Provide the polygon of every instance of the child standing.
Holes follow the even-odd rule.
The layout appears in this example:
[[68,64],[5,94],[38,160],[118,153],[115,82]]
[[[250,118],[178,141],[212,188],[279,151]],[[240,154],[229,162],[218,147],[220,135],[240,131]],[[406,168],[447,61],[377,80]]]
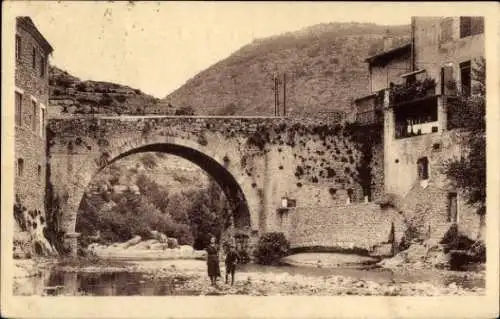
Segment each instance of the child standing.
[[227,253],[225,261],[226,271],[226,284],[228,284],[228,277],[230,273],[231,275],[231,285],[235,284],[234,283],[234,279],[236,267],[236,264],[239,258],[239,257],[235,249],[234,245],[229,246],[229,252]]

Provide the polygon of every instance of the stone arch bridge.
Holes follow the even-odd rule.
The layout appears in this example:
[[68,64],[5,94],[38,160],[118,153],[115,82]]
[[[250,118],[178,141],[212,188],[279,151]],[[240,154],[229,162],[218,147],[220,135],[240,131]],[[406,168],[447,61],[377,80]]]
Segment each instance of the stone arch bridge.
[[[326,224],[337,225],[335,229],[329,230],[323,219],[314,217],[317,213],[336,217],[335,212],[345,210],[347,204],[362,203],[367,195],[374,198],[383,191],[383,162],[380,129],[375,129],[376,134],[366,134],[366,127],[357,127],[334,120],[305,118],[269,117],[199,117],[154,116],[88,117],[50,118],[48,126],[48,182],[51,189],[49,202],[57,198],[61,217],[60,226],[72,248],[76,248],[77,235],[75,229],[78,208],[85,190],[95,175],[107,165],[128,155],[141,152],[164,152],[185,158],[198,165],[217,181],[235,208],[233,213],[236,227],[249,234],[251,244],[263,232],[278,231],[285,232],[293,247],[334,245],[344,239],[338,238],[342,221],[330,220]],[[368,135],[370,148],[366,148]]]

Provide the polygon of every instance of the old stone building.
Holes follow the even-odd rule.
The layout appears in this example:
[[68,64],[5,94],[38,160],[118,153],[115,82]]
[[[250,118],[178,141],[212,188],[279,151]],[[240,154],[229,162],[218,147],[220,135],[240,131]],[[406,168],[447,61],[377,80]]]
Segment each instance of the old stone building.
[[458,114],[451,114],[450,101],[458,95],[469,96],[474,93],[474,80],[471,73],[477,60],[484,56],[484,20],[479,17],[414,17],[411,22],[411,42],[403,46],[381,53],[366,60],[369,64],[370,82],[368,90],[370,94],[355,101],[358,114],[357,121],[366,124],[383,122],[384,148],[384,183],[386,193],[394,194],[404,199],[404,206],[409,211],[418,212],[425,215],[431,235],[440,236],[453,223],[457,223],[460,229],[471,237],[475,238],[479,229],[479,218],[472,207],[466,205],[463,197],[444,176],[441,169],[445,160],[455,157],[460,157],[466,147],[461,142],[462,131],[451,125],[447,118]]
[[[45,210],[44,206],[46,183],[46,139],[47,107],[49,96],[48,60],[53,48],[43,36],[29,17],[18,17],[16,21],[15,52],[15,120],[15,185],[16,207],[14,211],[15,217],[15,247],[20,255],[35,253],[42,253],[49,247],[43,235],[43,229],[45,221]],[[26,244],[31,247],[20,247]],[[29,243],[33,243],[32,247]]]

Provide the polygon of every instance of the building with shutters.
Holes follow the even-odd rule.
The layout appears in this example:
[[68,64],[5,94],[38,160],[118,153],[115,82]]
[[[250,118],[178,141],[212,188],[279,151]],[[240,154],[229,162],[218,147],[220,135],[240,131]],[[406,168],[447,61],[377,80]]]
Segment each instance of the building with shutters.
[[460,95],[470,96],[476,94],[472,70],[484,54],[484,17],[413,17],[411,23],[411,38],[408,44],[394,48],[390,47],[390,38],[385,39],[385,52],[367,58],[370,80],[368,88],[369,94],[356,100],[356,121],[363,125],[378,125],[383,132],[384,148],[384,191],[402,197],[408,210],[424,210],[429,213],[429,223],[445,230],[450,223],[458,223],[472,238],[478,230],[477,214],[474,209],[466,205],[459,191],[455,190],[440,170],[444,161],[453,157],[460,157],[466,147],[460,143],[460,133],[449,119],[460,114],[453,114],[450,104]]
[[30,232],[32,238],[35,233],[41,234],[45,223],[45,216],[46,162],[46,138],[47,108],[49,97],[49,87],[48,60],[53,48],[40,32],[29,17],[16,17],[15,54],[15,108],[15,188],[16,204],[19,209],[15,211],[15,231],[20,232]]

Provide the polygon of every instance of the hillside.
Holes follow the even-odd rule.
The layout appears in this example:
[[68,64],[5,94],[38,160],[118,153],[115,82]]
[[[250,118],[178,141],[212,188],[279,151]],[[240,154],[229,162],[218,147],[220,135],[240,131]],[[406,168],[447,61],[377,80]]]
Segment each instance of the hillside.
[[162,153],[143,153],[129,156],[121,159],[105,169],[94,178],[91,187],[104,183],[111,185],[116,185],[120,189],[135,185],[139,176],[144,175],[153,180],[161,186],[166,188],[171,193],[178,193],[185,191],[207,187],[209,178],[204,171],[191,162],[175,156]]
[[[353,99],[367,93],[368,69],[364,59],[368,56],[383,50],[383,38],[387,32],[394,38],[394,47],[409,41],[409,26],[384,26],[360,23],[331,23],[317,25],[297,31],[257,40],[243,47],[228,57],[196,75],[181,87],[160,101],[160,105],[172,105],[177,108],[193,108],[196,114],[223,115],[273,115],[274,109],[273,73],[286,73],[286,101],[288,114],[309,114],[350,109]],[[280,101],[283,101],[283,89],[279,89],[281,93]]]
[[96,81],[82,81],[78,78],[55,66],[51,66],[49,72],[49,82],[50,86],[49,103],[50,105],[49,116],[60,116],[72,114],[112,114],[116,115],[123,114],[168,113],[170,109],[159,110],[157,107],[159,99],[143,93],[139,90],[126,86],[108,82]]

